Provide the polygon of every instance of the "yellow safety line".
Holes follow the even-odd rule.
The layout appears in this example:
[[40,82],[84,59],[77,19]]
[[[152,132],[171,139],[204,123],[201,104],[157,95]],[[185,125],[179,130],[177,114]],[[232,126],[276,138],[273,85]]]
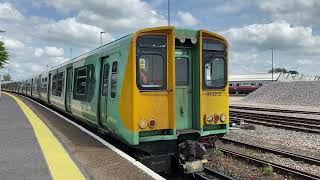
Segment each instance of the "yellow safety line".
[[47,163],[53,179],[59,180],[61,179],[70,180],[74,180],[74,179],[78,180],[85,179],[84,175],[81,172],[64,148],[56,138],[50,130],[38,116],[24,103],[17,97],[7,93],[5,93],[14,99],[20,107],[30,122],[32,126],[45,158]]

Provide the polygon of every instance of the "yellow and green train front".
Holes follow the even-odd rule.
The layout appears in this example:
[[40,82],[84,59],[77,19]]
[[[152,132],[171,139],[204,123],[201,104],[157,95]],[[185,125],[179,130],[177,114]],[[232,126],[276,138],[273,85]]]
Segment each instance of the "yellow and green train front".
[[175,141],[188,138],[195,140],[202,137],[211,137],[227,133],[229,129],[229,108],[227,75],[228,73],[228,47],[227,40],[218,34],[202,30],[197,31],[184,29],[177,29],[173,27],[161,27],[157,28],[144,29],[133,34],[128,55],[128,63],[125,70],[124,79],[120,99],[120,114],[122,121],[131,134],[126,141],[133,145],[137,145],[143,149],[143,145],[158,142],[164,143],[171,140]]

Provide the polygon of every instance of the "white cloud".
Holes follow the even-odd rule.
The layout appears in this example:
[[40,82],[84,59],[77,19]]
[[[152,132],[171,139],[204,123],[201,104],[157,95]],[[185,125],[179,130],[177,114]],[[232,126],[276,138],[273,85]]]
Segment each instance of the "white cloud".
[[47,56],[52,57],[57,57],[64,56],[64,50],[62,48],[52,47],[45,47],[45,54],[46,52]]
[[264,24],[255,24],[246,26],[239,28],[232,28],[222,33],[228,37],[231,42],[232,46],[236,49],[253,49],[266,50],[270,48],[274,48],[278,50],[302,51],[307,52],[320,52],[319,45],[320,47],[320,36],[314,35],[311,27],[293,26],[288,23],[284,21],[277,21],[272,23]]
[[282,19],[280,20],[285,20],[293,24],[300,24],[305,25],[320,26],[320,22],[319,18],[320,14],[319,8],[320,10],[320,1],[318,0],[280,0],[282,1],[276,0],[271,0],[267,1],[258,1],[258,7],[262,10],[269,13],[273,18],[277,20]]
[[194,26],[198,24],[199,22],[199,20],[194,17],[190,12],[178,11],[177,16],[177,24],[181,26],[181,25],[186,26]]
[[36,48],[34,51],[34,56],[36,57],[40,57],[44,54],[44,50],[40,48]]
[[22,14],[9,3],[0,3],[0,19],[11,21],[19,21],[24,19],[22,18],[24,18]]
[[[100,37],[100,32],[103,31],[101,28],[91,25],[84,24],[79,22],[74,18],[68,18],[66,19],[51,23],[39,25],[39,34],[43,39],[47,39],[53,41],[62,43],[71,44],[76,46],[89,47],[96,47],[99,45]],[[104,36],[104,40],[106,41],[110,41],[113,39],[109,33],[105,33]]]
[[77,1],[73,1],[58,0],[54,1],[44,1],[44,3],[61,11],[66,12],[77,12],[75,17],[77,22],[95,26],[99,26],[101,28],[110,33],[125,33],[134,31],[138,28],[155,26],[166,25],[166,18],[160,15],[146,2],[139,0],[105,0]]
[[14,39],[6,39],[4,40],[5,46],[9,49],[16,50],[21,49],[25,46],[21,41]]
[[43,48],[36,48],[34,49],[34,53],[35,57],[40,57],[46,55],[44,56],[51,57],[63,57],[64,55],[64,49],[62,48],[60,48],[49,46],[46,47],[42,49]]

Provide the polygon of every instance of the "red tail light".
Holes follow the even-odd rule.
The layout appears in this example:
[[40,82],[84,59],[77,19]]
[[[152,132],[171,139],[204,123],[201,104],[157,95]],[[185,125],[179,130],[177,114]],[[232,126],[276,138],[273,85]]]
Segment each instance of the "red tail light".
[[149,126],[150,128],[154,128],[156,125],[156,121],[153,119],[152,118],[149,122]]
[[219,115],[215,114],[214,117],[214,121],[216,124],[219,120]]

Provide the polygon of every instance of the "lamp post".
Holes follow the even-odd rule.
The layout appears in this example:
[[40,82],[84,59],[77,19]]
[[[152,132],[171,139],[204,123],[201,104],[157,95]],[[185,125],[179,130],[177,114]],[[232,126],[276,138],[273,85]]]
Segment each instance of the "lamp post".
[[168,26],[170,26],[170,0],[168,0]]
[[106,33],[102,31],[101,33],[100,31],[100,43],[102,46],[102,34]]
[[272,83],[273,81],[273,75],[274,71],[273,62],[273,58],[274,48],[270,48],[272,52],[272,71],[271,69],[272,73]]

